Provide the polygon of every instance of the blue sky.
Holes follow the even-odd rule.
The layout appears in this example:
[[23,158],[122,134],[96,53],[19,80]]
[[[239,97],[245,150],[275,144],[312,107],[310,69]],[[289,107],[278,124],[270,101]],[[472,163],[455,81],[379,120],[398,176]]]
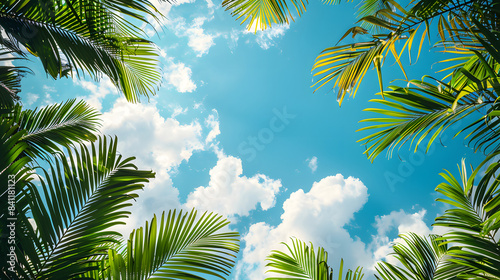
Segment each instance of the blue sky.
[[[240,231],[242,238],[241,250],[231,279],[263,279],[264,259],[271,249],[280,248],[279,243],[294,236],[324,247],[329,252],[330,264],[336,267],[342,256],[349,267],[364,266],[367,274],[373,274],[372,265],[386,255],[397,234],[410,230],[423,234],[440,232],[429,227],[433,219],[444,210],[435,200],[434,188],[442,181],[438,173],[446,169],[457,172],[456,166],[464,156],[472,165],[482,158],[465,147],[462,138],[452,139],[453,129],[442,136],[443,145],[436,143],[427,154],[420,151],[413,155],[405,146],[390,160],[382,155],[372,163],[363,155],[364,147],[355,142],[365,134],[354,132],[362,126],[357,121],[370,116],[362,111],[379,88],[375,72],[371,71],[366,77],[355,98],[347,98],[339,109],[334,89],[325,88],[313,94],[311,67],[319,51],[336,44],[339,38],[357,21],[354,14],[358,7],[352,3],[329,7],[313,0],[307,7],[308,11],[289,26],[277,26],[262,32],[249,32],[220,7],[220,3],[209,0],[181,0],[174,6],[160,2],[158,7],[168,18],[160,24],[153,24],[159,33],[154,33],[151,26],[143,27],[159,47],[164,78],[157,95],[148,100],[143,98],[141,104],[127,104],[106,78],[98,82],[87,79],[64,79],[55,81],[47,78],[39,64],[31,64],[35,74],[24,78],[21,96],[25,105],[32,108],[75,97],[85,99],[103,113],[102,133],[118,136],[120,152],[127,156],[136,156],[139,168],[155,170],[157,177],[146,188],[132,210],[133,214],[126,226],[120,229],[124,234],[165,210],[179,208],[217,211],[232,220],[231,229]],[[438,69],[433,63],[440,58],[426,43],[420,62],[406,68],[409,78],[419,78]],[[387,85],[391,80],[404,78],[399,68],[388,58],[382,72]]]

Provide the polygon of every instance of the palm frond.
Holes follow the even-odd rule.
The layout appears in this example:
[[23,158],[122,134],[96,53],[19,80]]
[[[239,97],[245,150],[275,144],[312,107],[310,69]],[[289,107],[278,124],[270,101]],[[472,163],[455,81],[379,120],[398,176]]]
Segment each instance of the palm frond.
[[[499,7],[489,1],[412,1],[413,7],[407,10],[400,6],[396,1],[388,0],[380,1],[366,0],[360,8],[360,12],[363,16],[360,20],[361,24],[359,28],[365,31],[376,31],[371,40],[358,43],[328,48],[323,51],[317,58],[313,67],[314,76],[320,77],[312,86],[317,90],[328,84],[334,88],[338,88],[337,101],[341,104],[346,94],[355,95],[360,84],[369,68],[373,66],[377,71],[381,90],[383,94],[382,75],[381,68],[389,52],[401,69],[406,80],[408,80],[400,58],[406,50],[412,62],[412,46],[418,44],[417,61],[420,55],[425,38],[430,38],[432,19],[438,20],[437,28],[441,39],[435,46],[442,47],[444,52],[452,53],[457,50],[486,50],[492,41],[485,40],[481,41],[478,34],[486,34],[489,29],[495,30],[499,13],[495,9]],[[403,47],[398,50],[396,46],[398,42],[404,43]],[[366,34],[366,32],[358,32],[353,34]],[[485,13],[489,13],[486,18]]]
[[390,255],[399,261],[400,265],[395,265],[385,261],[379,262],[376,267],[378,273],[376,279],[395,280],[418,279],[434,280],[455,279],[459,274],[472,270],[466,267],[456,267],[449,263],[451,257],[447,254],[449,249],[446,241],[437,235],[429,235],[428,238],[427,238],[411,232],[399,235],[402,241],[393,245],[394,252]]
[[68,147],[73,144],[97,140],[96,132],[98,131],[99,123],[99,112],[94,109],[83,100],[70,99],[64,102],[51,105],[40,109],[28,110],[22,110],[22,106],[16,106],[14,113],[14,120],[25,133],[20,140],[26,142],[30,148],[29,152],[32,157],[41,156],[61,151],[60,146]]
[[35,245],[35,250],[24,251],[20,262],[22,271],[31,279],[66,279],[80,276],[92,270],[96,270],[101,259],[113,245],[119,241],[120,234],[110,230],[112,226],[125,223],[119,219],[127,218],[130,213],[124,209],[130,205],[130,201],[138,196],[134,192],[141,189],[147,181],[155,175],[151,172],[138,170],[132,162],[133,158],[123,159],[116,151],[117,141],[101,137],[97,144],[91,143],[89,147],[81,145],[79,151],[69,148],[66,155],[57,155],[54,164],[50,164],[51,171],[42,170],[46,180],[41,179],[41,192],[32,184],[26,194],[31,214],[37,226],[36,235],[29,235],[19,241],[19,245],[28,248],[30,243]]
[[128,241],[126,251],[121,254],[111,250],[109,254],[109,267],[107,271],[108,279],[125,279],[129,280],[140,279],[205,279],[204,277],[211,276],[225,279],[234,264],[234,259],[239,249],[239,236],[238,232],[222,231],[229,222],[220,215],[205,212],[199,218],[195,210],[185,213],[181,210],[178,214],[175,210],[161,215],[161,219],[157,219],[155,215],[151,222],[132,232]]
[[[265,272],[268,273],[278,274],[275,276],[267,277],[266,280],[293,279],[328,280],[333,279],[333,271],[328,265],[328,253],[321,247],[318,248],[317,253],[315,252],[312,242],[309,247],[305,242],[295,238],[292,238],[292,246],[282,242],[287,248],[289,252],[284,252],[276,250],[272,251],[266,260],[269,262],[265,265],[270,268]],[[354,272],[350,269],[346,272],[345,277],[346,280],[361,280],[364,274],[362,274],[362,268],[358,267]],[[343,278],[343,260],[341,260],[338,276],[339,280]]]
[[[436,200],[452,206],[444,214],[436,219],[435,226],[443,226],[453,230],[449,233],[444,235],[448,242],[455,244],[460,248],[450,249],[448,253],[454,258],[449,260],[457,265],[469,267],[480,271],[474,275],[484,279],[493,279],[489,275],[500,276],[500,247],[498,237],[498,215],[500,208],[500,178],[498,174],[500,162],[495,161],[491,162],[500,152],[490,154],[468,177],[464,159],[460,168],[460,180],[455,178],[449,171],[440,175],[446,180],[435,189],[445,197]],[[475,182],[483,166],[487,167],[486,172],[477,185]]]
[[224,0],[221,5],[226,8],[226,11],[231,9],[231,15],[236,16],[236,20],[242,19],[241,25],[242,24],[248,21],[247,29],[252,31],[263,30],[272,27],[272,24],[289,24],[291,19],[293,21],[291,10],[294,10],[297,14],[299,16],[306,11],[307,0],[229,0]]
[[[15,4],[9,3],[0,4],[0,25],[8,36],[17,43],[22,45],[32,54],[39,57],[47,73],[56,78],[74,73],[79,74],[86,73],[97,80],[104,74],[121,90],[129,101],[137,102],[141,95],[148,96],[155,93],[155,89],[161,78],[157,63],[157,51],[153,43],[140,37],[142,30],[131,22],[138,21],[148,23],[147,15],[156,18],[157,9],[148,0],[139,0],[127,1],[122,0],[106,1],[87,0],[55,1],[29,1],[25,0]],[[125,19],[124,15],[130,17],[132,21]]]

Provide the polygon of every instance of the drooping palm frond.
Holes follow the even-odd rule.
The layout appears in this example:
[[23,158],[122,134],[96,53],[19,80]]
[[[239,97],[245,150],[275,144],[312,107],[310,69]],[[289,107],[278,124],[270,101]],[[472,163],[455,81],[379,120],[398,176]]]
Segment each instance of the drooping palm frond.
[[456,279],[455,277],[460,274],[471,271],[471,269],[466,267],[458,267],[454,266],[449,263],[450,256],[447,254],[449,249],[446,241],[437,235],[429,235],[428,238],[427,238],[411,232],[399,235],[402,241],[393,245],[393,253],[390,255],[399,261],[399,265],[395,265],[385,261],[379,262],[376,267],[378,275],[375,275],[377,279],[394,280],[421,279],[421,280]]
[[[476,270],[471,273],[478,279],[497,279],[500,274],[500,241],[497,233],[500,226],[499,216],[500,210],[500,178],[498,174],[500,163],[494,159],[500,154],[496,152],[487,157],[468,177],[464,159],[460,168],[460,179],[456,179],[449,171],[440,175],[446,180],[435,189],[445,197],[436,200],[452,206],[444,214],[436,219],[435,226],[443,226],[452,230],[443,236],[449,243],[456,244],[458,248],[451,248],[447,253],[454,258],[449,260],[458,267],[465,266]],[[483,167],[486,167],[486,172],[477,184],[475,183]]]
[[24,236],[17,244],[18,248],[19,264],[18,271],[25,279],[72,279],[99,268],[98,264],[111,246],[119,241],[120,234],[111,230],[112,226],[125,223],[119,219],[127,218],[130,213],[124,209],[130,205],[130,200],[138,196],[134,192],[142,188],[144,183],[154,176],[153,172],[138,170],[132,162],[133,158],[123,159],[116,151],[117,141],[106,138],[100,138],[97,144],[91,143],[89,147],[81,145],[79,151],[69,148],[66,155],[57,155],[55,163],[50,164],[51,170],[43,172],[45,179],[41,178],[41,191],[32,184],[24,194],[29,204],[29,210],[36,224],[36,234]]
[[[148,23],[147,16],[155,18],[157,14],[157,10],[149,0],[137,0],[129,1],[121,0],[107,1],[85,0],[58,1],[54,0],[46,1],[33,1],[23,0],[0,4],[0,26],[13,42],[23,46],[32,54],[39,57],[47,73],[55,78],[67,75],[71,73],[86,73],[97,80],[103,75],[108,76],[115,85],[123,92],[127,100],[136,102],[142,94],[146,96],[154,93],[161,76],[157,64],[157,51],[152,42],[141,38],[142,31],[133,21]],[[128,15],[129,19],[123,18]]]
[[[383,92],[381,68],[389,52],[403,71],[403,75],[407,78],[400,58],[406,50],[412,61],[412,46],[418,45],[417,61],[420,54],[425,38],[430,36],[433,19],[439,20],[437,27],[441,40],[437,45],[445,48],[445,52],[454,53],[452,48],[471,49],[469,48],[485,50],[490,43],[489,41],[480,42],[475,34],[483,32],[476,25],[484,25],[484,29],[488,30],[497,27],[491,21],[498,22],[497,18],[499,17],[498,6],[492,1],[413,1],[413,7],[407,10],[396,2],[397,1],[367,1],[361,8],[361,12],[368,14],[360,19],[362,25],[357,29],[365,31],[352,34],[365,34],[368,30],[380,32],[372,35],[372,39],[368,41],[325,49],[318,57],[313,67],[314,76],[320,77],[313,85],[315,91],[329,83],[333,88],[338,88],[337,98],[340,106],[346,94],[355,95],[360,84],[369,68],[373,66],[377,71],[381,92]],[[404,43],[402,48],[398,50],[395,45],[399,42]],[[473,46],[469,46],[469,41],[474,42]]]
[[291,19],[293,21],[291,10],[295,12],[299,16],[306,11],[307,0],[224,0],[221,5],[226,8],[226,11],[230,10],[232,15],[237,17],[236,20],[242,19],[242,24],[248,21],[247,29],[252,31],[263,30],[272,27],[272,24],[289,24]]
[[178,214],[175,210],[162,213],[161,219],[157,219],[155,215],[151,222],[132,232],[128,241],[126,250],[122,253],[111,250],[109,254],[109,267],[106,272],[108,279],[121,279],[125,280],[144,279],[203,279],[208,276],[214,276],[222,279],[226,278],[234,264],[234,260],[239,249],[239,233],[229,231],[221,231],[229,222],[221,216],[214,213],[203,213],[201,217],[197,217],[197,211],[193,210],[185,213],[181,210]]
[[75,98],[64,102],[51,105],[40,109],[28,110],[22,110],[22,106],[16,106],[13,115],[14,120],[25,133],[20,140],[25,142],[30,146],[29,155],[33,157],[42,156],[60,151],[60,145],[67,147],[72,144],[88,141],[95,141],[97,138],[96,133],[100,124],[98,117],[100,113],[82,100],[77,102]]
[[[333,269],[328,266],[328,253],[321,247],[318,248],[317,253],[315,252],[312,242],[309,247],[305,242],[295,238],[292,238],[292,244],[291,248],[288,244],[282,242],[287,248],[289,252],[284,252],[275,250],[266,258],[267,262],[266,267],[270,267],[265,273],[270,273],[277,274],[277,276],[266,277],[266,280],[292,279],[325,280],[333,279]],[[358,267],[354,272],[350,269],[346,272],[345,277],[346,280],[361,280],[363,277],[362,268]],[[338,280],[343,278],[343,260],[341,260],[338,276]]]

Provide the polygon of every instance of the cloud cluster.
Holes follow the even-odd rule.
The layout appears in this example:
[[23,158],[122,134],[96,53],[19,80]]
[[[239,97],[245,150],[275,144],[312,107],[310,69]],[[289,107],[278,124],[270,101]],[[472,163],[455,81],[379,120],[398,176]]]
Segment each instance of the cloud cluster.
[[263,261],[272,249],[283,249],[278,245],[284,241],[289,241],[289,237],[295,237],[325,248],[333,259],[344,257],[349,266],[371,263],[372,259],[366,248],[365,244],[358,239],[350,236],[348,231],[343,227],[353,220],[354,213],[361,209],[368,199],[367,187],[358,179],[351,177],[345,178],[340,174],[327,177],[318,182],[315,182],[308,193],[301,189],[292,193],[283,205],[283,213],[281,217],[281,223],[275,226],[262,222],[251,225],[248,232],[242,239],[245,244],[241,261],[237,265],[237,277],[245,276],[249,279],[263,279],[265,270]]
[[165,118],[161,116],[155,104],[132,104],[120,97],[109,111],[102,115],[103,122],[102,133],[110,135],[118,135],[118,149],[125,156],[137,156],[136,165],[142,169],[150,169],[156,172],[156,177],[145,188],[131,210],[133,214],[127,222],[127,226],[120,232],[125,232],[142,225],[145,220],[150,219],[154,214],[168,209],[180,207],[177,189],[173,186],[170,174],[184,161],[188,161],[194,152],[203,150],[205,146],[202,133],[202,126],[196,121],[189,124],[182,124],[174,118]]

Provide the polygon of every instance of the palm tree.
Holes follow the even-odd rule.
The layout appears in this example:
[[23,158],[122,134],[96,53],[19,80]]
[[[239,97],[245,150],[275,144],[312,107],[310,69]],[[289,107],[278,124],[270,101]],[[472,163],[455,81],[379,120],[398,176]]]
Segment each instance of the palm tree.
[[[97,80],[103,75],[108,76],[129,101],[137,102],[141,95],[147,96],[154,93],[155,89],[161,78],[157,64],[157,50],[152,42],[143,38],[145,34],[138,25],[150,23],[150,18],[158,19],[159,13],[149,0],[126,0],[108,1],[86,0],[70,0],[66,1],[54,0],[37,1],[33,0],[13,0],[0,3],[0,29],[5,35],[0,37],[0,60],[25,59],[32,55],[39,57],[45,70],[51,77],[56,78],[86,74]],[[0,108],[11,107],[18,98],[20,79],[29,69],[11,66],[0,66]]]
[[[292,244],[291,246],[285,243],[281,243],[287,247],[288,252],[276,250],[272,251],[268,257],[266,266],[270,268],[265,272],[276,274],[276,276],[267,277],[266,280],[290,279],[315,280],[332,280],[334,275],[332,268],[328,266],[328,253],[321,247],[319,247],[316,254],[312,242],[309,247],[305,242],[295,238],[291,238]],[[358,267],[354,272],[349,269],[345,275],[345,280],[361,280],[363,277],[362,268]],[[338,279],[342,279],[343,273],[343,260],[341,260],[338,276]]]

